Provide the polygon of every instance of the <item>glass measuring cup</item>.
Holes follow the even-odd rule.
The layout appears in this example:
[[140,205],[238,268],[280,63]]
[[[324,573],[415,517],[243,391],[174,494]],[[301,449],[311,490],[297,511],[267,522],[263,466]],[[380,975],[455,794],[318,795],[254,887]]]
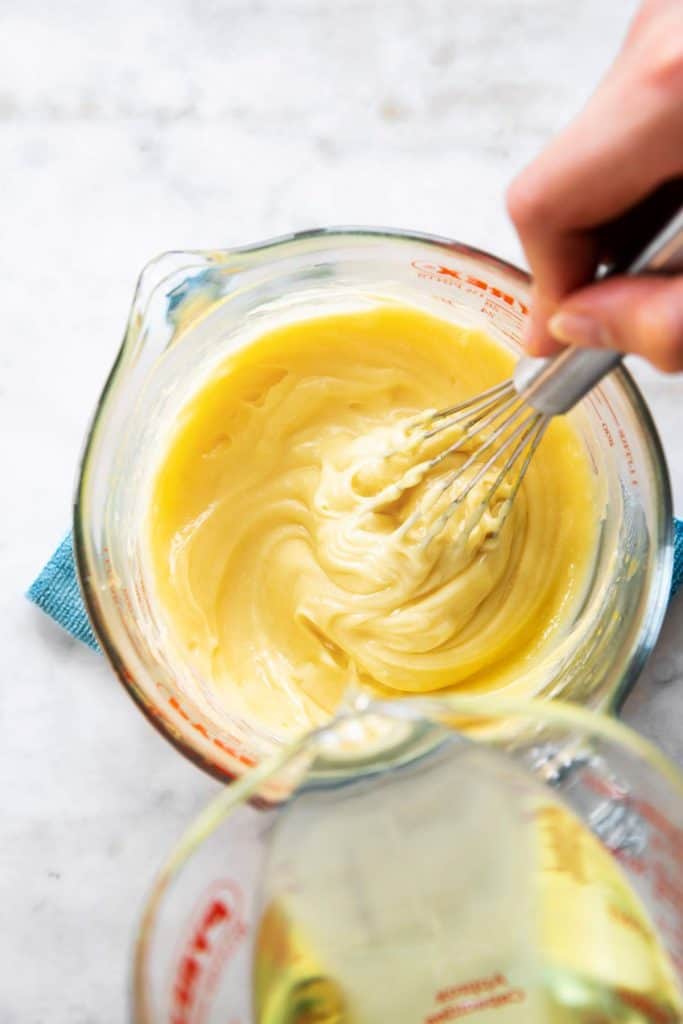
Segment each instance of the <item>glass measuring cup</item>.
[[[265,331],[288,320],[399,301],[455,321],[484,328],[516,354],[528,302],[529,276],[492,256],[446,240],[406,233],[359,229],[310,232],[246,248],[216,252],[167,254],[147,267],[140,278],[123,345],[96,412],[83,459],[75,509],[74,532],[79,577],[88,612],[101,645],[126,688],[149,718],[182,752],[219,778],[237,777],[278,747],[276,739],[217,706],[209,687],[177,651],[157,609],[145,567],[144,525],[150,482],[166,433],[188,398],[216,362]],[[609,376],[572,415],[602,487],[602,528],[587,596],[566,633],[544,660],[534,684],[534,694],[567,699],[601,709],[616,709],[636,676],[659,631],[668,598],[671,572],[671,500],[666,468],[654,426],[638,390],[623,368]]]
[[454,699],[372,704],[305,738],[221,793],[184,837],[159,876],[144,914],[135,952],[132,1019],[138,1024],[345,1024],[434,1024],[464,1018],[479,1022],[672,1024],[683,1017],[683,776],[649,743],[615,720],[560,703]]

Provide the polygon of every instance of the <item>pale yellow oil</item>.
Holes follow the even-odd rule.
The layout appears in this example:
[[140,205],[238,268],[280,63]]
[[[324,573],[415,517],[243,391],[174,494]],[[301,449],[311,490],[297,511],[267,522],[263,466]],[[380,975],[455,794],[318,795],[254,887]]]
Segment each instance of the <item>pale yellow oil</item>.
[[614,858],[566,806],[541,787],[531,788],[486,751],[468,747],[437,758],[437,772],[427,764],[399,772],[398,781],[305,794],[276,826],[263,889],[263,912],[255,946],[253,982],[254,1020],[260,1024],[445,1024],[456,1019],[481,1024],[669,1024],[683,1020],[683,1005],[672,965],[640,900]]

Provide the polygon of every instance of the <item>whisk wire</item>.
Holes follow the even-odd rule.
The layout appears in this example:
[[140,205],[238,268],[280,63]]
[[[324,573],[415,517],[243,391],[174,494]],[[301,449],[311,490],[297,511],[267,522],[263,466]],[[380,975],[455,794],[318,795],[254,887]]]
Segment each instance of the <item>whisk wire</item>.
[[[483,430],[490,426],[515,404],[517,397],[512,395],[502,406],[491,413],[482,420],[478,418],[468,424],[463,433],[458,439],[429,461],[428,467],[430,470],[435,468],[449,456],[461,450],[469,441]],[[428,434],[425,439],[431,439],[432,434]],[[485,449],[481,446],[480,452]]]
[[[442,531],[455,511],[466,499],[475,487],[480,483],[512,446],[513,450],[506,460],[481,502],[481,514],[490,504],[495,494],[526,446],[532,433],[543,417],[538,413],[533,411],[518,424],[484,462],[463,488],[449,504],[422,542],[426,546]],[[482,446],[470,455],[463,465],[449,475],[446,486],[443,490],[451,487],[466,474],[468,469],[481,460],[482,455],[493,447],[509,425],[505,424],[495,431]]]
[[[465,421],[471,426],[481,423],[481,419],[492,407],[497,416],[506,408],[519,398],[512,386],[505,386],[482,393],[476,401],[464,403],[460,406],[454,406],[447,410],[443,410],[431,416],[432,423],[435,419],[447,421],[427,431],[424,435],[425,440],[431,439],[432,437]],[[510,400],[501,407],[500,402],[510,395]]]
[[[421,464],[425,472],[431,471],[446,458],[459,450],[474,436],[497,419],[517,400],[514,396],[505,402],[495,413],[488,416],[483,422],[469,427],[459,439],[432,459]],[[500,427],[481,446],[468,456],[463,464],[446,475],[435,495],[430,496],[433,502],[438,501],[444,493],[454,485],[469,469],[473,465],[480,460],[483,453],[487,452],[496,441],[501,431]],[[396,534],[400,537],[406,535],[423,515],[425,510],[423,501],[403,523]],[[454,509],[467,495],[471,489],[480,479],[497,457],[496,452],[478,474],[463,494],[458,496],[457,500],[449,506],[449,510]]]
[[442,409],[429,415],[431,420],[437,420],[455,414],[459,414],[464,411],[507,393],[514,391],[514,387],[511,381],[505,381],[450,407]]
[[549,418],[543,414],[539,414],[531,432],[533,435],[530,440],[528,436],[522,440],[507,461],[497,480],[484,500],[484,505],[488,504],[505,477],[511,470],[528,443],[527,451],[514,483],[498,518],[497,529],[498,533],[506,520],[531,460],[542,439],[549,422]]
[[[434,469],[447,458],[461,450],[471,439],[493,423],[519,401],[519,396],[511,389],[501,387],[495,400],[497,407],[482,420],[478,414],[474,419],[468,419],[468,423],[461,436],[437,455],[410,468],[391,488],[392,495],[401,489],[402,482],[409,478],[413,481],[417,478],[421,479],[427,473]],[[498,432],[479,449],[478,453],[474,453],[456,473],[460,473],[481,455],[498,436]],[[419,508],[402,524],[398,535],[404,535],[419,518],[421,512]],[[438,492],[437,498],[450,486],[454,474],[450,474]],[[421,442],[431,439],[440,429],[422,434]],[[381,504],[387,493],[386,487],[377,498],[375,504]],[[385,458],[389,459],[401,453],[395,449],[386,453]],[[514,392],[500,404],[501,398],[509,390]],[[453,426],[455,421],[451,420],[447,426]],[[495,403],[489,402],[488,407]]]

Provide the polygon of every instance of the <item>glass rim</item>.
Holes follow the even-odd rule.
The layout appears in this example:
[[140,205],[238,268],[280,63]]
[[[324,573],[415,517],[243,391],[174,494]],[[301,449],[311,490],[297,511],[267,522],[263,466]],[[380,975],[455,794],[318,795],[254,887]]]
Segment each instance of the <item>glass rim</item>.
[[[97,641],[119,680],[151,724],[185,757],[218,780],[239,779],[243,773],[219,765],[176,725],[158,713],[158,706],[144,686],[138,684],[113,638],[98,595],[96,563],[89,546],[85,517],[89,473],[100,432],[106,424],[107,405],[129,346],[134,321],[140,314],[143,291],[155,292],[170,272],[193,267],[219,265],[242,255],[259,255],[318,239],[334,243],[345,239],[406,241],[429,245],[440,251],[473,258],[514,277],[525,287],[532,285],[529,273],[516,265],[489,252],[445,236],[396,228],[351,225],[314,228],[278,236],[236,247],[212,250],[171,250],[149,261],[139,275],[123,339],[96,405],[84,443],[73,504],[73,543],[79,588]],[[636,417],[646,444],[656,492],[655,509],[656,514],[655,565],[653,579],[627,669],[605,699],[605,711],[617,713],[631,690],[657,638],[667,609],[673,565],[673,505],[670,481],[662,443],[645,399],[627,369],[622,364],[614,372]]]

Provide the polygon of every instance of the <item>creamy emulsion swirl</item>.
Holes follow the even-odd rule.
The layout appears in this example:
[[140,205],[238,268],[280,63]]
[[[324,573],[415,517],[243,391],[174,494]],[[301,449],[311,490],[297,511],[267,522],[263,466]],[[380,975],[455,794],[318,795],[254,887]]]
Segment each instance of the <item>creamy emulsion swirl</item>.
[[[567,421],[554,422],[537,451],[503,528],[494,539],[496,506],[470,534],[462,525],[481,489],[428,546],[419,540],[439,512],[438,483],[464,456],[448,458],[433,475],[416,473],[411,486],[391,486],[417,460],[404,431],[416,413],[460,401],[510,375],[512,357],[485,334],[453,325],[412,308],[388,305],[365,311],[309,319],[279,327],[227,358],[188,402],[165,451],[154,482],[148,528],[154,586],[173,638],[215,701],[270,735],[281,738],[322,721],[336,708],[348,684],[358,682],[384,694],[427,692],[457,686],[462,692],[519,688],[568,629],[583,593],[597,537],[594,490],[584,446]],[[400,528],[417,508],[429,510],[407,531]]]

